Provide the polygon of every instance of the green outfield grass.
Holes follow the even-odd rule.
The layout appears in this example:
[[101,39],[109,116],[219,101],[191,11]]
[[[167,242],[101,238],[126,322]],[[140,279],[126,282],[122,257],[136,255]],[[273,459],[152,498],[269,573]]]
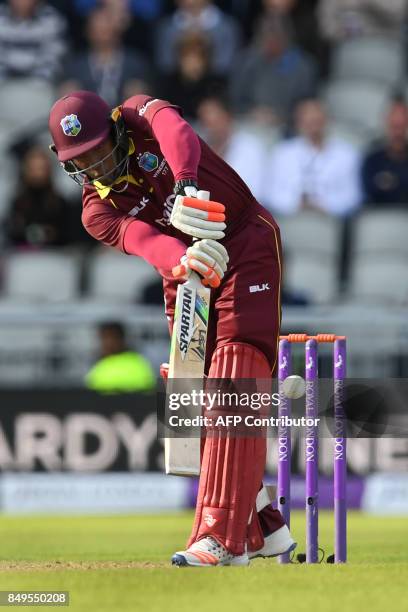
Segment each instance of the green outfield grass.
[[[406,611],[408,607],[408,518],[376,518],[358,513],[349,513],[349,564],[342,566],[319,565],[313,566],[300,565],[280,566],[273,560],[256,560],[247,568],[176,569],[170,566],[168,561],[172,553],[183,545],[192,521],[191,512],[171,515],[111,517],[0,517],[0,590],[69,590],[71,598],[70,610],[89,612],[98,611],[161,611],[247,611],[276,610],[321,612]],[[328,554],[332,551],[332,513],[320,513],[320,542]],[[299,550],[303,549],[304,513],[293,513],[293,533],[299,540]]]

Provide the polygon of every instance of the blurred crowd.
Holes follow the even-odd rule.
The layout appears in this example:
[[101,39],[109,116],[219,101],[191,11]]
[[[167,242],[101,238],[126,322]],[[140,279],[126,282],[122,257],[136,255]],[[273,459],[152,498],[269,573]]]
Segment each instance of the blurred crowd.
[[260,202],[280,218],[308,208],[338,218],[349,218],[362,207],[408,206],[408,108],[405,97],[407,85],[407,0],[161,0],[4,0],[0,4],[0,198],[1,242],[4,247],[25,249],[79,245],[89,248],[93,243],[80,226],[80,192],[61,175],[47,149],[46,119],[50,103],[57,97],[75,88],[95,90],[113,107],[135,93],[148,93],[179,105],[202,137],[242,176]]

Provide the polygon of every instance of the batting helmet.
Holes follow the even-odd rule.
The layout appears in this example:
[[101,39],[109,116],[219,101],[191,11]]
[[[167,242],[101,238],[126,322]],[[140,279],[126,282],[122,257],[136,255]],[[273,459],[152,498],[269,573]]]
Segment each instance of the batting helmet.
[[[58,100],[51,109],[49,119],[49,129],[53,138],[52,150],[56,153],[61,164],[68,175],[81,186],[94,182],[90,175],[93,171],[98,170],[98,180],[104,184],[113,185],[115,179],[123,174],[127,175],[129,162],[129,141],[125,125],[118,108],[113,114],[106,102],[95,93],[88,91],[76,91]],[[112,149],[107,155],[86,168],[78,168],[73,160],[76,159],[102,144],[110,137]],[[127,189],[126,182],[119,191]]]
[[49,117],[49,128],[58,157],[60,162],[65,162],[86,153],[106,140],[110,134],[111,126],[110,118],[111,110],[104,100],[94,93],[89,91],[76,91],[58,100],[51,109]]

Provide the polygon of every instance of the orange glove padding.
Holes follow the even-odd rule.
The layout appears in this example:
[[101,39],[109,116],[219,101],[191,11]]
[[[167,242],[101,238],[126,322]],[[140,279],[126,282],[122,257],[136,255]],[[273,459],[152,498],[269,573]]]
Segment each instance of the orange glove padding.
[[180,265],[176,266],[172,271],[174,277],[181,280],[187,279],[192,270],[196,272],[201,276],[203,285],[215,288],[219,286],[227,268],[227,264],[229,260],[227,251],[224,246],[212,239],[205,239],[196,242],[186,250],[186,255],[182,257]]
[[224,235],[224,231],[226,227],[225,220],[225,205],[214,201],[184,196],[177,196],[173,208],[170,221],[172,225],[184,233],[197,238],[223,239]]
[[191,216],[194,216],[212,221],[225,221],[225,207],[223,204],[210,200],[203,200],[196,198],[184,196],[182,206],[192,209]]

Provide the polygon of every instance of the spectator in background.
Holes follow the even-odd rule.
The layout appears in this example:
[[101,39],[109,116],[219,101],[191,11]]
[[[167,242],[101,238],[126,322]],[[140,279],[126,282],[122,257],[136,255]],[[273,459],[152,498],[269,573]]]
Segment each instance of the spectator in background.
[[159,68],[167,72],[174,71],[176,63],[176,49],[178,40],[188,32],[200,32],[206,36],[210,42],[211,50],[211,70],[218,75],[226,75],[230,69],[241,41],[241,34],[238,22],[231,16],[224,13],[210,0],[177,0],[178,9],[169,17],[162,20],[157,29],[156,42],[156,63]]
[[405,0],[320,0],[318,15],[322,35],[332,43],[336,43],[350,38],[364,36],[383,36],[393,38],[402,36],[404,19],[406,17],[407,1]]
[[201,134],[204,139],[218,155],[224,159],[241,177],[249,187],[256,198],[260,199],[263,191],[264,169],[266,154],[266,148],[255,135],[236,127],[230,107],[223,98],[211,96],[202,101],[198,109],[198,114],[200,122],[198,127]]
[[337,216],[347,215],[356,209],[361,202],[360,175],[360,158],[353,146],[343,141],[327,137],[327,115],[320,101],[314,100],[301,102],[296,113],[296,124],[299,135],[276,146],[266,165],[266,172],[265,191],[262,200],[273,212],[280,214],[294,214],[302,209],[309,208]]
[[255,22],[259,15],[261,8],[262,0],[217,0],[217,5],[224,11],[233,15],[239,21],[244,33],[245,40],[249,40],[253,33],[253,27]]
[[63,60],[66,49],[66,20],[54,8],[39,0],[8,0],[7,4],[0,6],[0,79],[20,77],[44,79],[53,83],[60,75]]
[[268,16],[261,21],[253,44],[242,52],[237,60],[235,69],[231,75],[230,88],[234,109],[240,113],[250,113],[252,117],[266,123],[278,123],[287,121],[290,117],[295,105],[299,100],[314,95],[316,87],[317,71],[315,63],[310,57],[302,52],[293,44],[291,32],[287,20],[276,16]]
[[86,385],[89,389],[103,393],[110,393],[143,392],[153,390],[156,384],[155,375],[149,362],[140,354],[129,349],[126,342],[126,334],[123,325],[117,322],[105,322],[98,329],[100,345],[100,358],[87,374],[85,379]]
[[183,36],[177,43],[177,62],[175,72],[167,76],[163,75],[161,97],[178,105],[182,108],[186,119],[196,119],[197,113],[197,107],[201,100],[210,93],[221,89],[226,84],[223,79],[212,74],[210,67],[210,49],[207,39],[198,33],[190,33]]
[[26,151],[22,161],[21,174],[18,190],[11,203],[11,207],[4,224],[7,242],[11,245],[21,247],[52,247],[66,245],[69,239],[68,232],[69,205],[56,191],[52,182],[51,161],[48,152],[38,145],[34,145]]
[[364,191],[365,203],[373,207],[390,204],[404,204],[408,209],[408,143],[407,139],[408,129],[408,109],[406,103],[402,101],[395,101],[389,109],[386,120],[386,133],[385,140],[375,146],[365,156],[362,169],[362,179]]
[[326,49],[319,30],[319,26],[317,16],[317,7],[319,0],[262,0],[263,10],[263,16],[279,16],[287,20],[293,32],[293,38],[297,45],[305,51],[311,54],[314,58],[321,66],[323,72],[327,72],[328,66]]
[[84,89],[96,92],[107,101],[110,106],[114,107],[124,99],[138,93],[147,93],[150,89],[148,83],[149,73],[147,63],[143,57],[135,51],[124,48],[122,40],[123,36],[123,30],[120,22],[111,18],[111,11],[103,7],[99,7],[90,13],[87,24],[87,37],[89,48],[73,58],[68,67],[66,75],[67,79],[61,86],[63,93],[78,89]]
[[[73,3],[77,21],[86,18],[96,7],[106,7],[111,13],[110,19],[114,21],[120,26],[124,33],[124,41],[127,46],[138,49],[142,54],[152,54],[154,49],[152,31],[152,23],[160,17],[162,9],[163,0],[74,0]],[[73,32],[74,36],[77,32]]]

